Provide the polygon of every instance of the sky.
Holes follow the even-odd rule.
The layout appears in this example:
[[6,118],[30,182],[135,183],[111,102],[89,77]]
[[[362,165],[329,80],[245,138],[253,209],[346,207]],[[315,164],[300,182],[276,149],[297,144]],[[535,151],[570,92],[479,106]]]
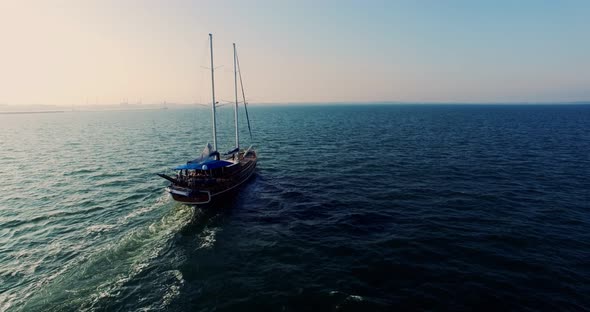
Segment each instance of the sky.
[[214,34],[214,58],[216,70],[216,92],[221,101],[233,100],[233,70],[232,43],[237,43],[247,99],[252,103],[335,102],[565,102],[590,100],[590,1],[499,0],[481,1],[456,0],[360,1],[272,1],[96,0],[0,0],[0,105],[25,105],[30,104],[71,105],[133,103],[211,103],[208,39],[209,32]]

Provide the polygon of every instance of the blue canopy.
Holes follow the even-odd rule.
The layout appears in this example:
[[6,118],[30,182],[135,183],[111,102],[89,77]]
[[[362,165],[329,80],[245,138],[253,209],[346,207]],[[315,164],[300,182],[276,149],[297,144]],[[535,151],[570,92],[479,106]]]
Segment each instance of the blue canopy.
[[225,167],[233,164],[234,163],[222,160],[204,160],[206,161],[198,162],[190,162],[184,165],[176,166],[178,167],[173,168],[173,170],[183,170],[187,169],[192,170],[207,170],[214,169],[222,167]]

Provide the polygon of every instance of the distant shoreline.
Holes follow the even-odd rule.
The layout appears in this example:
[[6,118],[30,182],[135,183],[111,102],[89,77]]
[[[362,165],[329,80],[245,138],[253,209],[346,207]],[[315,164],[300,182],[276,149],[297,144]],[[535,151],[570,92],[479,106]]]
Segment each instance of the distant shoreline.
[[[394,106],[398,105],[403,106],[413,105],[418,106],[471,106],[475,107],[482,106],[586,106],[590,105],[590,101],[558,102],[476,102],[469,103],[467,102],[398,102],[377,101],[373,102],[282,102],[248,103],[253,107],[276,107],[319,106]],[[18,107],[6,105],[0,105],[0,109],[11,108],[15,110],[0,110],[0,115],[35,114],[61,113],[80,112],[120,112],[158,110],[195,109],[196,108],[209,109],[210,106],[189,104],[174,104],[166,107],[162,107],[155,105],[147,105],[134,107],[134,105],[130,105],[123,108],[116,105],[92,105],[81,107],[71,110],[66,107],[62,107],[51,105],[54,110],[43,110],[43,105],[36,105],[31,111],[23,110],[27,107]]]
[[56,113],[63,113],[66,111],[22,111],[8,112],[4,112],[0,111],[0,114],[37,114]]

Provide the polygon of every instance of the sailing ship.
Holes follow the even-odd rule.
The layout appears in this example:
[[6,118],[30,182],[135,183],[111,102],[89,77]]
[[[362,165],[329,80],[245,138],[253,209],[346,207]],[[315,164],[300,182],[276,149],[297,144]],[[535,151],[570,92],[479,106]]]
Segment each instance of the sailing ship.
[[211,57],[212,116],[213,132],[213,145],[208,143],[199,157],[172,169],[176,171],[175,177],[164,174],[157,174],[172,183],[166,189],[176,201],[191,205],[200,206],[210,205],[216,200],[224,198],[248,180],[254,173],[257,162],[257,153],[251,146],[246,149],[240,149],[238,121],[238,77],[240,83],[241,91],[249,129],[250,137],[252,137],[247,107],[236,47],[233,43],[234,67],[234,80],[235,102],[234,109],[235,131],[235,147],[226,153],[220,154],[217,148],[216,107],[215,90],[215,81],[213,59],[213,36],[209,33],[209,38]]

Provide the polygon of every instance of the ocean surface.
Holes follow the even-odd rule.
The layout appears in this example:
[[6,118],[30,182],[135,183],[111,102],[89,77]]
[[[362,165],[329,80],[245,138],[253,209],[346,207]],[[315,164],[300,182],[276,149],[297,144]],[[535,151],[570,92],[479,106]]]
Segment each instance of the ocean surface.
[[[209,210],[196,209],[173,202],[164,189],[167,182],[155,175],[195,157],[211,138],[210,112],[207,108],[157,110],[0,115],[0,311],[321,311],[452,310],[575,311],[590,310],[590,105],[314,105],[305,106],[251,106],[253,142],[260,153],[256,176],[235,197]],[[229,151],[233,142],[231,109],[223,108],[220,113],[220,145]],[[250,144],[247,128],[243,127],[241,137]]]

